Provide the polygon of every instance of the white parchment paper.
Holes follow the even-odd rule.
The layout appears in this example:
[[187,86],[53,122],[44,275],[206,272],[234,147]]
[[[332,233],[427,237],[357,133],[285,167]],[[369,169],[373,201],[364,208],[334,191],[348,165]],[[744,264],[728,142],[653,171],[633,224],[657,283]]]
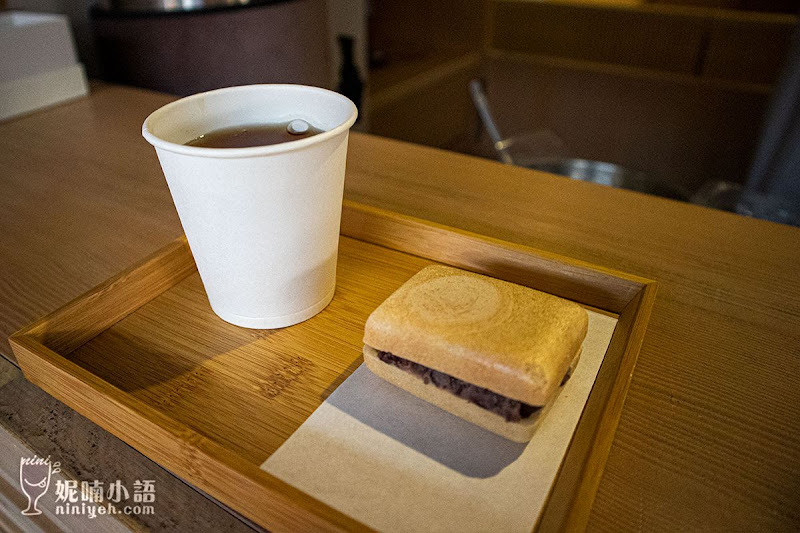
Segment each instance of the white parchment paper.
[[617,322],[615,318],[589,311],[589,326],[580,363],[528,444],[511,442],[466,422],[417,398],[373,375],[363,364],[341,384],[277,451],[262,464],[261,468],[342,512],[380,531],[394,532],[441,531],[478,532],[493,531],[516,532],[530,531],[542,509],[596,377]]

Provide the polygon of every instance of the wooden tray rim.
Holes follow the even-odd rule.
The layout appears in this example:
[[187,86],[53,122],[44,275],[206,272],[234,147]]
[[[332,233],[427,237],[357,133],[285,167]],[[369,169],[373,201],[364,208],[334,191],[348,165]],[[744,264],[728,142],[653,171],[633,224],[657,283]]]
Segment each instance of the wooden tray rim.
[[[366,526],[267,473],[241,457],[70,361],[67,355],[196,270],[185,236],[180,238],[51,313],[14,333],[9,340],[26,378],[159,463],[259,523],[274,530],[369,530]],[[610,448],[658,287],[655,281],[567,257],[345,200],[340,234],[402,252],[530,286],[618,315],[619,321],[607,353],[618,353],[616,369],[603,363],[535,531],[576,530],[585,526]],[[109,299],[125,302],[114,314],[98,312]],[[118,428],[115,419],[131,418],[135,427]]]

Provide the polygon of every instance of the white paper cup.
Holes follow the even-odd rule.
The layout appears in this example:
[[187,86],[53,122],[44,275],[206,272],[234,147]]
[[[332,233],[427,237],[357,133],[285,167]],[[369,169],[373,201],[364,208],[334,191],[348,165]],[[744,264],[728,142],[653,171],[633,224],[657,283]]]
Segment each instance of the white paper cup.
[[[358,114],[355,106],[348,98],[321,88],[293,85],[255,85],[227,88],[189,96],[169,104],[152,113],[143,123],[142,134],[155,148],[212,308],[223,320],[248,328],[280,328],[301,322],[320,312],[333,299],[348,133]],[[299,118],[325,132],[311,137],[270,146],[224,149],[184,146],[188,141],[214,130],[235,126],[286,122]]]

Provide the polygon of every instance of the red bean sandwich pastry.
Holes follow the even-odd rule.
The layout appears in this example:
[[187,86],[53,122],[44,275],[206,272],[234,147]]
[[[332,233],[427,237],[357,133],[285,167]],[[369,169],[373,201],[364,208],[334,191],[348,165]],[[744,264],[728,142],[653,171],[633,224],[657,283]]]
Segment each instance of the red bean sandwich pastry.
[[588,325],[588,313],[577,304],[530,288],[446,266],[434,265],[421,270],[384,301],[368,318],[365,329],[363,353],[366,365],[375,374],[410,393],[476,425],[516,442],[526,442],[531,439],[537,425],[578,362]]

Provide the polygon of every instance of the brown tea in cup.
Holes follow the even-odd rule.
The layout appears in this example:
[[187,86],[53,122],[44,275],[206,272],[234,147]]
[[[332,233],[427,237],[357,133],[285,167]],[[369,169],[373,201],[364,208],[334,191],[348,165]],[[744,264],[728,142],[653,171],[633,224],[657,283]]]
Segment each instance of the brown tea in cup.
[[[272,145],[310,137],[323,132],[324,131],[302,121],[293,121],[284,123],[238,126],[220,129],[201,135],[184,144],[191,146],[211,148],[240,148]],[[295,122],[301,122],[301,127],[289,127]]]

